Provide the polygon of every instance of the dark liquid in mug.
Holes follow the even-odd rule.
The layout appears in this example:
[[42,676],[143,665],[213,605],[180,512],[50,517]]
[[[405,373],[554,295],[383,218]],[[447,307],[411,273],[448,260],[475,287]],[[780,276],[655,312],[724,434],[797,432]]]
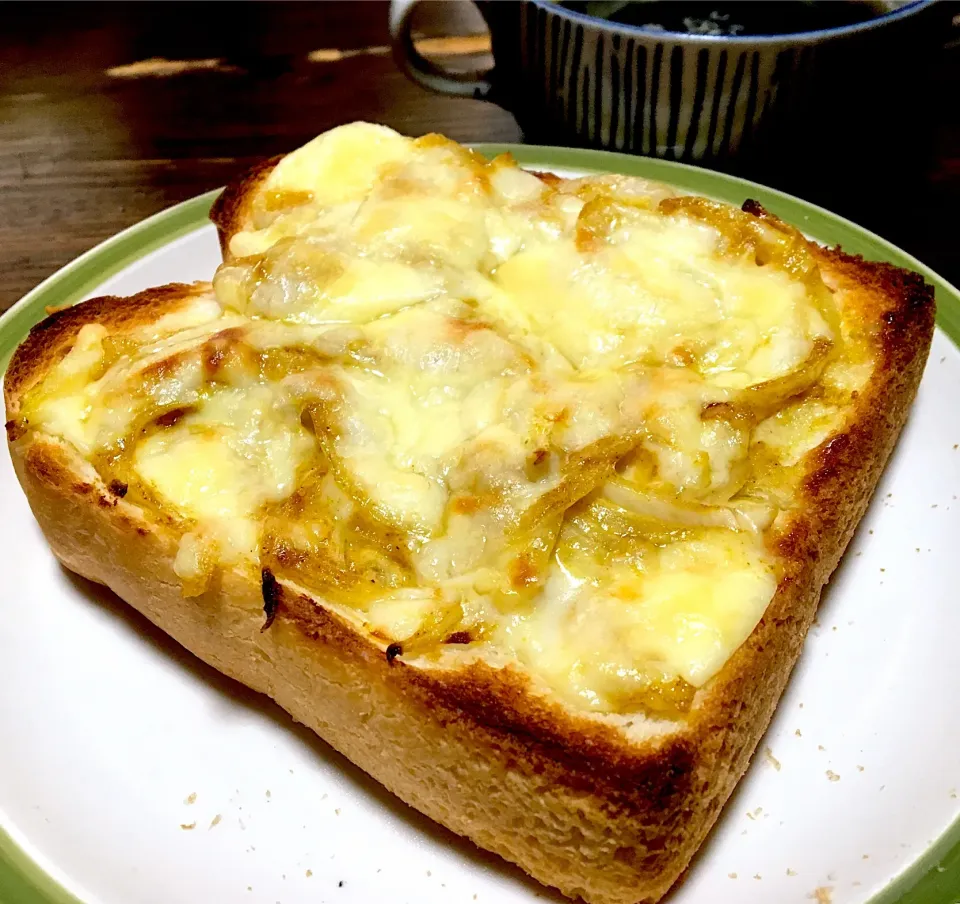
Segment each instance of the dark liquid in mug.
[[883,15],[886,10],[882,3],[851,0],[827,0],[823,2],[800,2],[796,0],[780,0],[773,2],[686,2],[682,0],[641,0],[637,2],[603,2],[564,2],[560,5],[572,10],[612,22],[674,33],[735,36],[776,35],[814,31],[858,24]]

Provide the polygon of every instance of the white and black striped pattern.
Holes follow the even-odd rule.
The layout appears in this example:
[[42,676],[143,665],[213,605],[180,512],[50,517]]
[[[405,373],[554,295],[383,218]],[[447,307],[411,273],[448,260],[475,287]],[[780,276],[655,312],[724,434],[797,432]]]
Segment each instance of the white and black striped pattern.
[[523,107],[577,138],[581,144],[681,160],[719,159],[746,149],[765,133],[785,127],[793,96],[801,93],[812,69],[815,46],[784,47],[778,44],[696,43],[675,41],[668,35],[621,30],[599,20],[595,26],[552,5],[530,2],[522,4],[519,73],[529,95]]

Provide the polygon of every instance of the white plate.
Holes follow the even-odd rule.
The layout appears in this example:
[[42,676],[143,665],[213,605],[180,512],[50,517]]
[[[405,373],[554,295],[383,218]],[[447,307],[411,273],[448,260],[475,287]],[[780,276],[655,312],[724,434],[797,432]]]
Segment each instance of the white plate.
[[[563,899],[410,810],[272,704],[199,663],[112,595],[62,571],[48,551],[17,484],[5,446],[0,451],[0,538],[4,567],[0,596],[0,826],[8,834],[0,877],[20,875],[19,903],[61,900],[22,860],[25,854],[49,877],[87,904],[208,904],[218,902],[473,904]],[[937,882],[936,863],[958,839],[947,831],[960,814],[960,725],[954,705],[960,694],[957,659],[960,514],[960,351],[938,330],[916,405],[876,496],[826,597],[798,667],[751,768],[670,904],[805,904],[810,900],[863,904],[941,839],[922,867],[899,885],[906,901],[947,902],[928,890]],[[86,294],[127,294],[158,283],[209,278],[220,259],[214,229],[205,225],[152,250],[94,287],[89,280],[98,258],[115,267],[116,246],[86,259]],[[817,236],[843,228],[893,256],[881,242],[807,205],[703,171],[674,167],[666,177],[721,196],[756,197],[788,217],[803,211],[805,229]],[[53,290],[77,292],[75,284],[48,285],[2,322],[0,337],[39,317]],[[204,203],[192,202],[197,210],[174,230],[162,217],[121,241],[148,247],[199,220]],[[617,167],[664,177],[663,164],[616,157]],[[557,158],[531,148],[519,155],[525,163],[557,168]],[[25,891],[28,873],[47,891]],[[926,892],[908,891],[926,873]]]

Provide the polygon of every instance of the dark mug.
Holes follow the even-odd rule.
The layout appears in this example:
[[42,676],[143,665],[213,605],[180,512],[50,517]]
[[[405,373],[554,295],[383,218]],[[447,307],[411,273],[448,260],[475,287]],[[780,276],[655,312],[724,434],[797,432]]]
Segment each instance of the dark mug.
[[[544,0],[476,3],[489,27],[495,66],[487,72],[465,73],[446,70],[418,53],[411,36],[412,15],[418,0],[396,0],[391,5],[391,31],[395,56],[412,79],[435,92],[482,98],[500,104],[515,115],[528,141],[580,145],[688,161],[722,162],[744,157],[755,159],[788,148],[844,141],[878,110],[891,114],[882,93],[904,93],[924,54],[914,28],[933,0],[863,5],[863,21],[816,30],[770,35],[682,33],[600,19],[580,11],[610,4],[561,4]],[[637,4],[648,9],[664,4]],[[785,7],[774,3],[749,6]]]

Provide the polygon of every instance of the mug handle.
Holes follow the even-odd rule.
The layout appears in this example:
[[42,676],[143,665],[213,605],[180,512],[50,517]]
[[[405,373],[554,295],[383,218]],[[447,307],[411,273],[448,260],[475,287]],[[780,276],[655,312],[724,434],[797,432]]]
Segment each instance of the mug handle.
[[424,57],[416,48],[411,34],[414,11],[420,0],[391,0],[389,24],[394,59],[405,73],[424,87],[437,93],[486,99],[493,87],[491,79],[493,69],[471,72],[457,72],[447,70]]

